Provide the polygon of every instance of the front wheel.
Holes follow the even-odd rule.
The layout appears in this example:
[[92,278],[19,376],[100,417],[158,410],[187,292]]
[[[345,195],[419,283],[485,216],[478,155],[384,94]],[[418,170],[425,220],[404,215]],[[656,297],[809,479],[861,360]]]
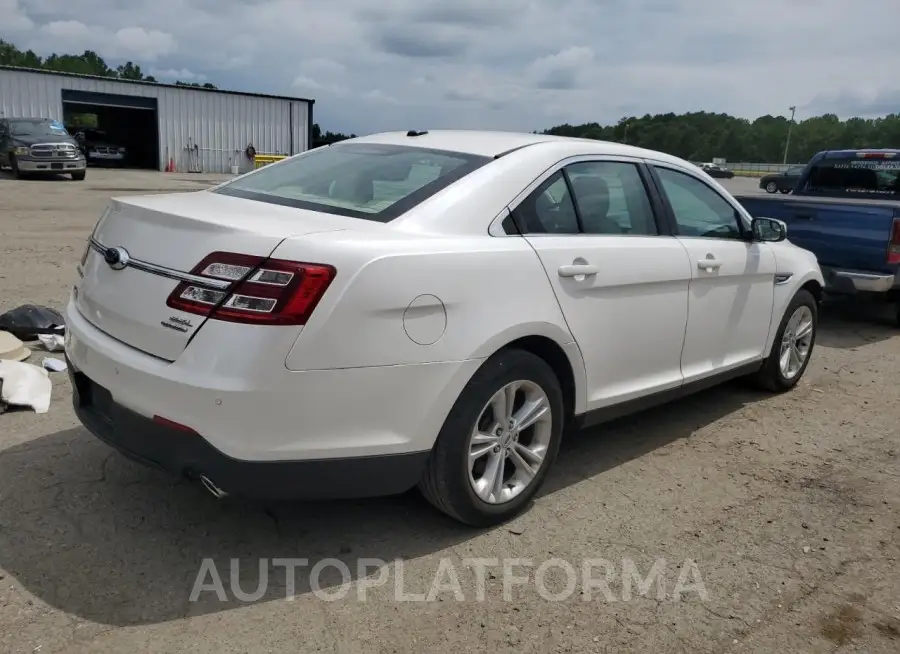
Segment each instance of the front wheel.
[[765,189],[767,193],[773,194],[777,192],[778,191],[778,187],[776,183],[774,182],[770,182],[766,184]]
[[82,170],[82,171],[73,172],[72,171],[71,176],[74,181],[82,181],[85,179],[86,175],[86,171]]
[[13,179],[22,179],[23,176],[18,166],[17,160],[15,155],[11,155],[10,158],[11,175]]
[[564,422],[563,398],[560,384],[552,369],[543,359],[526,351],[511,349],[497,354],[485,362],[463,390],[441,429],[419,486],[426,499],[441,511],[463,523],[474,526],[491,526],[513,518],[527,505],[540,488],[557,454]]
[[784,392],[794,387],[802,377],[809,363],[814,346],[817,332],[818,305],[812,294],[804,289],[800,289],[796,294],[788,306],[782,319],[770,353],[756,377],[758,384],[764,388],[773,392]]

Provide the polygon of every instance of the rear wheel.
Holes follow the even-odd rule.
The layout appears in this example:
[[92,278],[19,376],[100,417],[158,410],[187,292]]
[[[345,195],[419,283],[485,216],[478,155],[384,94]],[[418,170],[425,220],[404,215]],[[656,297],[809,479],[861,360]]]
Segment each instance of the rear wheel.
[[519,514],[538,491],[557,454],[563,426],[563,398],[559,382],[550,366],[541,358],[523,350],[507,350],[497,354],[486,362],[472,378],[451,410],[441,430],[419,486],[425,497],[438,509],[461,522],[474,526],[488,526],[503,522]]
[[777,192],[778,191],[778,187],[776,182],[772,181],[773,182],[768,182],[765,187],[766,192],[773,194]]
[[788,306],[782,319],[771,350],[761,369],[756,376],[756,380],[761,387],[774,392],[782,392],[793,388],[802,377],[808,365],[814,347],[817,330],[817,303],[812,294],[802,288],[796,294]]

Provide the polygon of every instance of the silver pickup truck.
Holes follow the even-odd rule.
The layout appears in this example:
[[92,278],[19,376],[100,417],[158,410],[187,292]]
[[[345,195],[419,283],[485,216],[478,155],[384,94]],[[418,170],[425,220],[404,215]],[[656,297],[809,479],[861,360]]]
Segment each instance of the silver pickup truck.
[[9,167],[14,178],[42,175],[70,174],[74,181],[84,180],[86,175],[86,160],[78,145],[62,124],[55,120],[44,118],[12,117],[0,117],[0,168]]

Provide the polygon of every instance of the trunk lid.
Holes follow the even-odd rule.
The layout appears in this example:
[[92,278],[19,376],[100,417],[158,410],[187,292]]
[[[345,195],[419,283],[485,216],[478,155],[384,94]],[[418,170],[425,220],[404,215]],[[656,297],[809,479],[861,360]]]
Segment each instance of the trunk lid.
[[82,277],[77,287],[75,302],[80,313],[97,328],[121,342],[159,358],[174,362],[205,321],[204,317],[170,308],[166,303],[179,281],[166,273],[189,273],[210,253],[218,251],[268,257],[284,239],[314,233],[346,229],[361,220],[292,208],[270,205],[203,191],[112,199],[91,238],[105,248],[123,248],[132,262],[151,265],[152,272],[129,265],[115,270],[96,249],[89,247],[81,267]]

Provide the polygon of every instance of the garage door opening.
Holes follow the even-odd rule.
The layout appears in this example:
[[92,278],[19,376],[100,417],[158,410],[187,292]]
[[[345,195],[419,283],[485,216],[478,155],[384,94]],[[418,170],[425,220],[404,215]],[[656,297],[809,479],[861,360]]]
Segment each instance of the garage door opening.
[[62,90],[62,99],[64,122],[67,129],[79,142],[85,152],[89,167],[115,167],[160,170],[158,111],[156,98],[66,90]]

